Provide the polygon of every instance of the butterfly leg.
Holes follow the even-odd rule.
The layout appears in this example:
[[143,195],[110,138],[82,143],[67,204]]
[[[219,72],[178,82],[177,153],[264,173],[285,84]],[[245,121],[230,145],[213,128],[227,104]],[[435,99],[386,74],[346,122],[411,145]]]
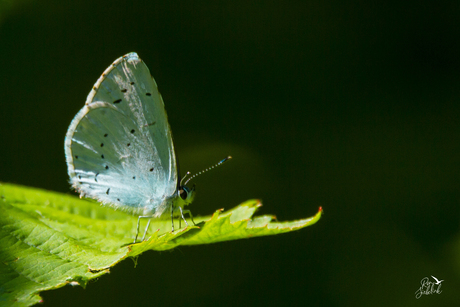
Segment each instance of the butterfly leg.
[[196,225],[196,224],[193,219],[193,216],[190,210],[183,210],[182,213],[184,214],[188,213],[190,217],[192,222],[193,222],[194,225]]
[[174,219],[173,215],[174,211],[174,207],[172,205],[171,207],[171,214],[172,228],[172,232],[174,232]]
[[[151,219],[154,216],[139,216],[138,219],[137,225],[137,229],[135,239],[133,243],[136,243],[138,237],[140,224],[140,220],[143,218],[147,218]],[[145,231],[143,240],[142,241],[144,240],[145,236],[146,233],[150,223],[150,219],[147,225],[147,227]]]
[[152,219],[149,219],[146,227],[144,233],[142,240],[142,242],[144,241],[149,227],[151,220]]
[[195,224],[193,220],[192,216],[190,212],[190,210],[183,210],[179,205],[179,211],[180,209],[181,216],[184,221],[186,225],[187,228],[189,226],[184,216],[184,213],[189,213],[189,214],[191,217],[193,223]]

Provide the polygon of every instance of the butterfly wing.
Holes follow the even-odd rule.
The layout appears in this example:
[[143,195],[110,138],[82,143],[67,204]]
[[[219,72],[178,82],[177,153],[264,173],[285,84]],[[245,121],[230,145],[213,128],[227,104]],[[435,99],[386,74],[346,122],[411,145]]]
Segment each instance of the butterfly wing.
[[156,84],[147,67],[136,53],[130,53],[114,61],[100,77],[89,94],[85,105],[74,118],[68,130],[65,140],[65,151],[71,185],[79,191],[81,196],[90,197],[117,208],[135,213],[161,215],[165,208],[163,201],[175,193],[177,186],[177,166],[171,131],[168,123],[163,101]]

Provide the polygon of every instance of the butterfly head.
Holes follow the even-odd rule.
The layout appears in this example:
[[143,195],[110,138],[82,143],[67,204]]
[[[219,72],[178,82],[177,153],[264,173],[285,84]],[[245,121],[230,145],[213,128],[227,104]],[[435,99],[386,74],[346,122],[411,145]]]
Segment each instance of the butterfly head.
[[179,185],[178,191],[178,195],[181,202],[181,207],[182,207],[189,204],[193,201],[195,194],[195,184],[191,189],[186,186],[189,181],[197,176],[210,170],[218,166],[231,159],[233,157],[229,156],[227,157],[216,164],[202,171],[197,173],[187,179],[183,185],[183,181],[190,175],[190,172],[187,172],[182,178],[179,182],[178,187]]
[[178,191],[178,194],[181,200],[186,204],[183,205],[187,205],[191,203],[192,203],[195,195],[195,185],[193,185],[193,187],[191,189],[184,185],[182,187],[181,185]]

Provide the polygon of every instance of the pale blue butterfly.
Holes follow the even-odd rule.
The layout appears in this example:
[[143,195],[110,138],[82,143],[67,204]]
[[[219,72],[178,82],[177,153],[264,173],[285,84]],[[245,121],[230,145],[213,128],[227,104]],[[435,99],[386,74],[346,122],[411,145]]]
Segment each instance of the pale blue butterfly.
[[[108,67],[97,81],[88,96],[85,105],[77,114],[70,124],[65,140],[65,152],[71,184],[79,192],[81,197],[89,197],[97,200],[108,206],[138,214],[137,232],[134,242],[138,239],[140,218],[158,218],[170,215],[172,220],[172,230],[174,231],[173,216],[179,213],[187,226],[184,214],[188,212],[193,222],[192,212],[183,208],[193,201],[195,189],[185,186],[193,176],[183,185],[180,179],[171,131],[161,95],[158,90],[157,85],[143,61],[133,52],[117,59]],[[232,157],[227,157],[209,169],[221,164]],[[149,225],[150,219],[144,233],[144,241]]]

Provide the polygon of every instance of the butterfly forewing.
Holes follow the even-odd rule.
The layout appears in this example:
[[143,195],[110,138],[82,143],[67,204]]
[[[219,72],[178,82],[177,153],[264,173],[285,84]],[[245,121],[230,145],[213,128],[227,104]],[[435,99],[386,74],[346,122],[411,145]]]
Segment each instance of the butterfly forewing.
[[164,199],[175,193],[177,186],[177,167],[171,132],[167,119],[163,101],[155,83],[147,67],[134,52],[118,59],[103,73],[88,96],[85,107],[76,115],[68,130],[65,143],[66,157],[72,185],[84,196],[90,197],[122,209],[138,213],[159,214],[160,205]]

